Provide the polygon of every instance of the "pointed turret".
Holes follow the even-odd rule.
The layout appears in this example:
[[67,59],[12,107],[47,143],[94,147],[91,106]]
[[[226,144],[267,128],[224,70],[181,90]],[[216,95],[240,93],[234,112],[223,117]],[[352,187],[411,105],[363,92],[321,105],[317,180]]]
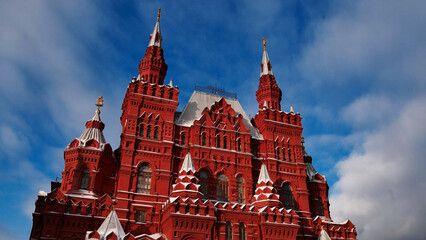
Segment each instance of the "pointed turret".
[[187,153],[183,162],[177,179],[175,184],[173,184],[173,189],[170,197],[176,197],[180,196],[183,197],[202,198],[203,194],[200,191],[200,187],[198,178],[194,176],[196,171],[193,163],[191,154]]
[[318,238],[318,240],[331,240],[331,239],[327,233],[324,229],[322,229]]
[[263,207],[267,206],[272,207],[277,207],[281,205],[281,203],[279,199],[279,195],[277,194],[277,190],[273,187],[273,183],[270,177],[265,164],[263,164],[260,171],[259,177],[257,182],[255,194],[253,197],[253,204],[258,207]]
[[293,113],[294,115],[295,112],[292,105],[290,105],[290,113]]
[[126,235],[121,224],[117,215],[114,209],[113,209],[100,226],[96,231],[87,231],[85,240],[100,239],[114,239],[123,240]]
[[148,47],[152,46],[156,46],[161,48],[162,40],[161,32],[160,27],[160,18],[161,8],[159,8],[158,12],[157,21],[152,34],[150,36],[150,41],[148,45]]
[[256,97],[259,104],[259,108],[260,110],[264,108],[264,104],[266,101],[267,108],[274,109],[280,111],[281,109],[280,103],[281,101],[282,93],[276,82],[272,71],[272,67],[266,49],[266,42],[265,37],[263,41],[263,46],[264,50],[261,64],[261,68],[259,84],[258,90],[256,92]]
[[162,45],[162,39],[160,27],[160,17],[161,7],[158,11],[157,21],[154,28],[153,32],[150,36],[150,40],[144,57],[141,61],[139,65],[139,74],[143,80],[153,84],[163,85],[165,76],[167,72],[167,65],[164,59]]

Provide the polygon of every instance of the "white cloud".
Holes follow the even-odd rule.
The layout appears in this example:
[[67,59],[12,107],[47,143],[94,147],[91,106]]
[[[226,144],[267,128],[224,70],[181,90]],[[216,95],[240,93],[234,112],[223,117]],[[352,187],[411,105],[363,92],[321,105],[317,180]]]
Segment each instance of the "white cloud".
[[333,187],[333,193],[330,197],[331,201],[332,215],[341,220],[348,217],[356,224],[360,233],[360,239],[422,239],[426,233],[423,223],[426,215],[426,206],[423,201],[426,197],[426,176],[424,172],[426,165],[424,158],[426,154],[426,129],[423,125],[426,121],[426,113],[423,108],[426,104],[426,98],[416,98],[406,105],[401,111],[395,112],[398,116],[389,123],[380,127],[365,138],[361,151],[354,151],[349,157],[338,164],[337,169],[340,179]]
[[332,217],[337,221],[350,218],[357,227],[360,239],[422,239],[426,234],[426,230],[423,226],[426,219],[426,205],[422,203],[426,197],[425,157],[426,151],[426,129],[423,125],[426,121],[426,69],[423,64],[426,60],[426,23],[423,19],[426,14],[426,3],[422,1],[367,1],[363,0],[334,3],[333,14],[314,26],[315,30],[312,42],[304,51],[298,66],[304,78],[314,86],[312,91],[318,100],[317,105],[326,109],[330,108],[337,112],[334,121],[342,121],[346,133],[328,133],[310,139],[327,151],[339,148],[346,149],[350,143],[355,145],[335,168],[340,179],[332,186],[330,196]]

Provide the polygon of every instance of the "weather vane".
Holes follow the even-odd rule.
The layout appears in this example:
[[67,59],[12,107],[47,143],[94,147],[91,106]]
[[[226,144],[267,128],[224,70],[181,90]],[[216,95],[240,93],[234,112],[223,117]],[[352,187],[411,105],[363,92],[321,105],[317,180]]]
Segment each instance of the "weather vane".
[[98,108],[99,111],[99,108],[103,106],[104,105],[103,102],[103,97],[101,96],[100,95],[96,101],[96,105]]
[[266,50],[266,39],[264,36],[263,41],[263,46],[265,52]]
[[160,7],[158,11],[157,21],[158,23],[160,19],[160,15],[161,9]]

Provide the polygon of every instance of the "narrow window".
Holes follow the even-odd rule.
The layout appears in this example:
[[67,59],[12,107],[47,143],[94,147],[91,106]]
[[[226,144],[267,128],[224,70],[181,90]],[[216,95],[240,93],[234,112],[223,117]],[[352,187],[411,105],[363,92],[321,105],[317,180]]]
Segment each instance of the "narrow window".
[[239,226],[239,240],[246,240],[246,228],[244,223],[240,223]]
[[206,146],[206,135],[204,132],[202,135],[202,140],[201,141],[203,146]]
[[228,137],[224,136],[223,141],[223,148],[226,149],[227,149],[227,138]]
[[241,151],[241,141],[239,138],[237,141],[237,150],[240,151]]
[[157,89],[153,88],[152,95],[155,96],[156,96],[156,90]]
[[280,148],[277,148],[276,151],[276,155],[278,160],[281,160],[280,152]]
[[245,186],[243,177],[239,176],[237,179],[238,195],[238,203],[243,204],[245,204]]
[[81,180],[80,189],[87,189],[88,187],[90,175],[90,171],[87,167],[86,169],[84,169],[82,173]]
[[283,160],[286,161],[286,152],[285,148],[281,149],[283,150]]
[[288,150],[289,160],[289,162],[292,162],[292,157],[290,147]]
[[283,201],[285,209],[294,209],[294,199],[292,190],[291,186],[287,183],[283,185]]
[[222,174],[218,176],[217,181],[217,200],[227,202],[228,200],[228,178],[223,174]]
[[147,212],[143,211],[138,210],[137,212],[136,210],[135,217],[135,222],[140,223],[145,223],[146,221],[146,213]]
[[319,198],[318,201],[319,216],[324,216],[324,210],[323,203],[321,198]]
[[158,132],[158,127],[155,127],[154,132],[154,139],[157,140],[158,140],[158,136],[159,130]]
[[151,139],[151,128],[152,127],[148,126],[146,132],[146,137],[147,139]]
[[202,192],[204,196],[203,195],[203,199],[207,199],[208,197],[208,174],[205,172],[201,172],[200,175],[200,183]]
[[220,135],[217,135],[216,138],[216,147],[219,148],[220,148],[221,144],[220,143]]
[[226,221],[225,237],[226,240],[232,240],[233,235],[232,224],[231,222],[230,224],[229,220],[227,223]]
[[151,168],[147,165],[142,165],[139,169],[137,183],[137,192],[140,193],[150,193],[151,187],[151,182],[152,172]]
[[143,137],[144,135],[144,126],[142,123],[140,126],[140,136]]
[[181,145],[185,145],[185,133],[182,133],[181,136]]

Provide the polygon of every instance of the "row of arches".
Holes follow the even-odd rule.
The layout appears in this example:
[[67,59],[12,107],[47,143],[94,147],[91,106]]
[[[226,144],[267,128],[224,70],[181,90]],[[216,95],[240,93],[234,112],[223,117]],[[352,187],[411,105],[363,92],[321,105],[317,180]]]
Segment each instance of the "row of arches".
[[159,135],[160,131],[158,126],[151,127],[153,126],[150,125],[146,126],[146,129],[144,124],[142,124],[141,123],[140,128],[139,136],[143,138],[150,139],[159,140]]
[[293,162],[293,158],[292,153],[290,148],[287,149],[285,148],[280,149],[282,148],[277,147],[275,150],[276,150],[276,156],[277,160],[281,160],[286,161]]
[[[229,221],[227,221],[225,225],[225,239],[228,240],[232,240],[233,238],[233,224]],[[245,224],[241,222],[238,226],[239,230],[239,240],[246,240],[247,238],[246,228]]]

